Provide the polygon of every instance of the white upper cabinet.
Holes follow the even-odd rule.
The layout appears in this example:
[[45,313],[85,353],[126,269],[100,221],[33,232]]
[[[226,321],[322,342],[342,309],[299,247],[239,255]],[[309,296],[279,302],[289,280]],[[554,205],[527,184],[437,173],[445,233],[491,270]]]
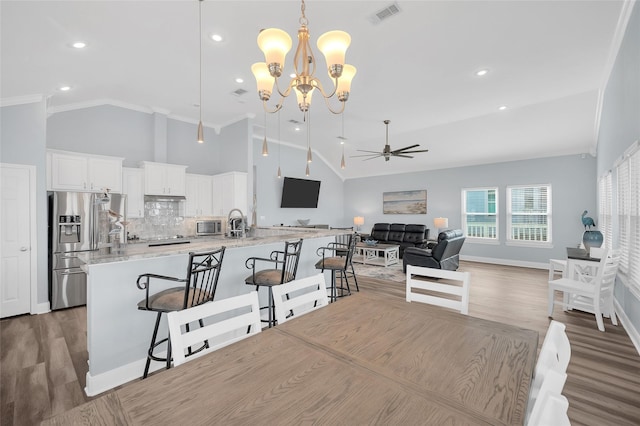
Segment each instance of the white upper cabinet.
[[248,216],[247,191],[247,173],[241,172],[227,172],[229,173],[218,174],[213,176],[213,214],[216,216],[226,216],[232,209],[237,208],[241,210],[245,216]]
[[186,174],[186,195],[185,216],[189,217],[206,216],[213,216],[213,201],[212,176],[192,174]]
[[127,195],[127,209],[126,218],[144,218],[144,170],[137,168],[123,168],[123,193]]
[[157,163],[144,161],[140,163],[144,171],[145,195],[161,195],[182,196],[186,196],[186,170],[187,166],[177,165],[162,163]]
[[123,158],[91,155],[71,152],[48,150],[47,154],[48,180],[48,190],[98,192],[108,189],[114,193],[122,193],[122,166]]

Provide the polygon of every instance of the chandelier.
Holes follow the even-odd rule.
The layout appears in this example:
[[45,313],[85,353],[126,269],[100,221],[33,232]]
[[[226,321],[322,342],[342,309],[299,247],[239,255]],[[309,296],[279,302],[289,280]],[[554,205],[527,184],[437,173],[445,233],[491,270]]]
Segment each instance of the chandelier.
[[[299,108],[306,115],[309,109],[313,92],[317,91],[322,95],[329,110],[336,115],[344,112],[345,104],[349,97],[351,82],[356,72],[356,68],[351,65],[345,64],[345,53],[351,41],[350,35],[343,31],[330,31],[320,36],[317,42],[318,49],[324,54],[326,60],[328,74],[334,84],[331,92],[325,91],[319,79],[315,76],[316,68],[316,61],[309,42],[310,34],[307,26],[308,21],[305,15],[305,1],[301,0],[301,8],[300,27],[298,31],[298,44],[294,57],[294,74],[285,89],[280,88],[279,81],[284,68],[286,55],[292,47],[291,37],[283,30],[272,28],[263,30],[258,34],[257,42],[259,47],[265,55],[265,62],[259,62],[252,65],[251,69],[256,79],[259,98],[263,101],[263,106],[266,112],[273,113],[281,109],[285,98],[295,91]],[[274,83],[280,99],[273,109],[268,109],[267,102],[271,98]],[[328,101],[335,96],[342,105],[337,109],[333,109]]]

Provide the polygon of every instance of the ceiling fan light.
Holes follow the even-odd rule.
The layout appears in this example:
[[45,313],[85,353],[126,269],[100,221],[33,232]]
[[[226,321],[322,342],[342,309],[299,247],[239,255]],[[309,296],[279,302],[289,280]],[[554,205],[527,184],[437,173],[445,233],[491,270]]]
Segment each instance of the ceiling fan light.
[[288,53],[292,46],[292,41],[290,36],[285,31],[275,28],[270,28],[261,31],[257,38],[257,43],[259,47],[264,54],[266,64],[270,67],[273,63],[279,69],[279,73],[284,67],[286,54]]
[[339,77],[342,73],[342,67],[345,62],[345,57],[346,51],[350,44],[351,38],[349,34],[343,31],[337,30],[324,33],[317,39],[317,48],[324,54],[328,68],[332,77]]

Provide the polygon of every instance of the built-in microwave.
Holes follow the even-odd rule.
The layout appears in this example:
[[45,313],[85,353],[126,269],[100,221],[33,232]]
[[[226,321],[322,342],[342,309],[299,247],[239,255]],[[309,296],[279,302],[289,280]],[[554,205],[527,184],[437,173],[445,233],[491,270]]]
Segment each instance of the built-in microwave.
[[202,220],[200,221],[196,221],[196,235],[200,236],[205,235],[213,235],[222,234],[222,224],[221,220]]

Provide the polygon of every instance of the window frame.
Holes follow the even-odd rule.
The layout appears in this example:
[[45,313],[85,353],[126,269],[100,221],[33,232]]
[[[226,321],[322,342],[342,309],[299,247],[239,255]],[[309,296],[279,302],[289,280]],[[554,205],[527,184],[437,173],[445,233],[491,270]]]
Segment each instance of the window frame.
[[[463,232],[465,236],[466,242],[489,244],[500,244],[499,217],[499,191],[498,187],[489,186],[491,187],[485,187],[463,188],[461,193],[462,201],[462,216],[461,220]],[[493,190],[495,194],[495,213],[486,212],[476,213],[478,212],[468,213],[467,210],[467,193],[475,191],[490,191]],[[468,223],[467,219],[468,215],[482,215],[486,216],[488,215],[495,216],[495,237],[486,237],[468,236]]]
[[[506,245],[515,246],[531,247],[542,248],[553,248],[552,216],[553,211],[552,200],[552,184],[523,184],[521,185],[510,185],[506,187]],[[512,219],[514,214],[519,215],[526,214],[524,213],[514,213],[512,203],[513,199],[512,194],[513,189],[532,188],[541,188],[546,186],[547,192],[547,209],[546,213],[536,213],[536,215],[545,215],[547,219],[547,241],[527,240],[512,239]]]

